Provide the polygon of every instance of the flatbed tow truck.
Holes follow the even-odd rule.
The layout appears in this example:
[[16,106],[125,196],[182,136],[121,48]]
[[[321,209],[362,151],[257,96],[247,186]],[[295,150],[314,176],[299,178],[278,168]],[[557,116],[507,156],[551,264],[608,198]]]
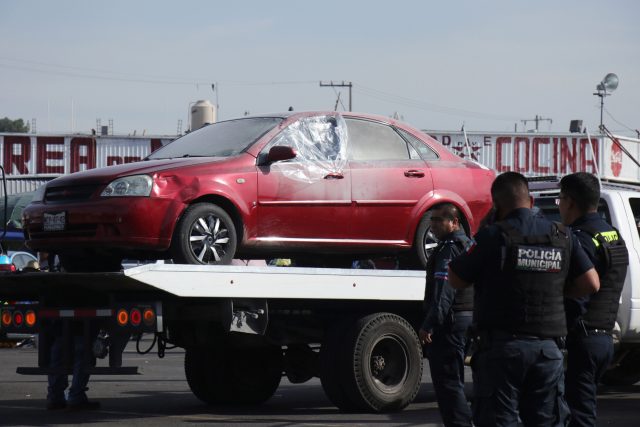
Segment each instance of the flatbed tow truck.
[[[122,366],[121,352],[130,337],[152,332],[158,354],[161,358],[167,345],[183,347],[185,351],[185,374],[190,388],[199,399],[209,404],[259,404],[273,396],[284,374],[292,383],[301,383],[317,375],[329,400],[341,409],[376,412],[402,409],[413,401],[420,387],[423,353],[416,331],[421,321],[425,279],[424,271],[382,270],[355,270],[316,268],[182,265],[173,264],[148,264],[113,273],[79,273],[45,272],[11,273],[0,275],[0,300],[33,302],[1,305],[1,328],[8,332],[39,334],[38,367],[17,367],[17,373],[39,375],[57,371],[50,367],[48,350],[53,326],[62,324],[63,339],[70,343],[72,326],[83,325],[85,345],[101,357],[108,345],[108,358],[91,368],[92,354],[87,354],[86,367],[91,374],[137,374],[137,368]],[[71,373],[70,350],[66,351],[63,372]]]

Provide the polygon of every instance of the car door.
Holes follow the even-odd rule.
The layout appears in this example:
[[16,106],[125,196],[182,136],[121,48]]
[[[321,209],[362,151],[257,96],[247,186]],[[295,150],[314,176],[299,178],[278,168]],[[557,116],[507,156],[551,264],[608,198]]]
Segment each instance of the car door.
[[417,203],[434,189],[429,169],[412,146],[405,141],[391,126],[377,122],[352,118],[347,121],[348,135],[349,165],[352,183],[352,201],[355,206],[353,222],[351,228],[355,239],[371,241],[369,244],[376,242],[412,243],[412,236],[409,235],[410,219],[417,215]]
[[346,153],[342,144],[345,124],[341,117],[325,116],[303,118],[291,124],[278,135],[262,150],[261,156],[265,155],[272,146],[290,146],[298,153],[295,159],[258,166],[258,240],[275,243],[285,242],[290,246],[298,243],[303,246],[334,243],[346,237],[351,220],[351,176],[347,166]]

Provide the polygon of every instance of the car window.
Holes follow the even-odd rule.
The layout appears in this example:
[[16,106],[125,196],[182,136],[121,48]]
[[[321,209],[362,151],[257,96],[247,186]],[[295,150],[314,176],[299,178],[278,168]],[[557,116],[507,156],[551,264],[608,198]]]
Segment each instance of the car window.
[[341,173],[345,168],[349,143],[347,132],[347,127],[343,118],[340,114],[327,115],[303,117],[292,123],[280,132],[263,150],[259,157],[265,156],[273,146],[287,146],[293,148],[297,157],[284,163],[290,163],[289,167],[282,171],[289,177],[309,182],[322,179],[330,173]]
[[397,129],[400,134],[409,142],[412,147],[420,153],[420,157],[425,160],[436,160],[439,158],[438,154],[421,140],[412,134],[402,129]]
[[349,141],[349,158],[353,160],[369,161],[378,160],[406,160],[410,159],[409,148],[407,142],[398,135],[393,128],[387,125],[365,120],[351,119],[346,119],[347,124]]
[[[534,209],[538,210],[543,215],[549,220],[554,221],[561,222],[558,206],[555,204],[556,194],[552,197],[535,197],[535,205]],[[598,208],[598,212],[601,218],[605,220],[607,223],[611,224],[611,220],[610,211],[605,200],[601,198]]]
[[630,198],[629,201],[634,217],[636,228],[640,237],[640,198]]
[[187,157],[227,157],[236,155],[244,151],[266,133],[282,122],[283,118],[246,118],[213,123],[186,135],[172,142],[149,155],[146,159],[157,159]]

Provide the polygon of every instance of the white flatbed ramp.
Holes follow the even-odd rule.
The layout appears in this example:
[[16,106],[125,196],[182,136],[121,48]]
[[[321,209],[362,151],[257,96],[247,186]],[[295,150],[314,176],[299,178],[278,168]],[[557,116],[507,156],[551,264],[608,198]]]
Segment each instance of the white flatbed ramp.
[[173,264],[148,264],[124,270],[123,274],[129,278],[180,297],[248,298],[313,299],[422,301],[424,299],[425,271],[309,268],[283,267],[220,266],[183,265]]

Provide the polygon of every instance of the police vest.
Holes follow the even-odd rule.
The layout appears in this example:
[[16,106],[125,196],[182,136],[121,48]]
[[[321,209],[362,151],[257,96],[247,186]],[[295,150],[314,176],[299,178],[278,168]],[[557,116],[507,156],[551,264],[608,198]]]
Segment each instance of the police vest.
[[598,292],[591,296],[586,312],[582,318],[585,325],[588,329],[599,329],[610,330],[614,328],[619,306],[619,301],[627,272],[629,261],[628,251],[625,243],[616,229],[604,232],[599,232],[589,227],[582,226],[578,229],[591,235],[598,255],[605,266],[605,271],[600,276],[600,288]]
[[[456,236],[455,240],[444,241],[439,243],[432,255],[428,259],[426,271],[427,277],[427,286],[425,290],[425,309],[429,307],[433,299],[433,287],[435,282],[434,275],[436,255],[448,243],[453,243],[452,258],[457,256],[464,251],[465,246],[469,239],[465,236],[464,238]],[[473,287],[467,287],[463,289],[456,289],[454,300],[452,304],[452,310],[456,312],[473,310]]]
[[566,335],[567,331],[563,298],[565,282],[569,271],[571,247],[571,240],[562,224],[553,223],[553,229],[546,235],[524,235],[517,229],[506,221],[495,223],[502,232],[505,244],[503,248],[502,270],[509,285],[506,289],[507,295],[503,295],[498,311],[503,311],[504,330],[517,333],[542,337],[558,337]]

